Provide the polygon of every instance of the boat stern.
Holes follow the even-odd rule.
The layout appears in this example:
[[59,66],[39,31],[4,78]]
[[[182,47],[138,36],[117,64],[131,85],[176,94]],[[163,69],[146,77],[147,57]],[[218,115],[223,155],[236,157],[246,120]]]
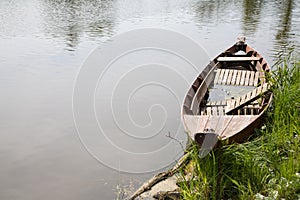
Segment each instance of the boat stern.
[[199,145],[199,155],[200,157],[204,157],[206,155],[218,144],[220,140],[220,136],[212,129],[208,129],[203,132],[194,134],[194,138],[195,142]]

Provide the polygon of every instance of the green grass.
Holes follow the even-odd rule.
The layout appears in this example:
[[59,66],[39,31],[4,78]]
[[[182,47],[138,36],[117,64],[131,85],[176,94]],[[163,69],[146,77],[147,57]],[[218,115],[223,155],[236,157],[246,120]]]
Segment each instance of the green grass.
[[182,199],[197,199],[300,199],[300,134],[300,115],[300,62],[296,62],[290,58],[284,59],[278,65],[276,71],[269,75],[269,80],[273,83],[272,87],[273,95],[273,102],[267,113],[265,125],[260,130],[256,130],[255,134],[249,141],[242,144],[223,145],[223,147],[212,152],[204,158],[200,159],[198,155],[198,146],[192,145],[189,150],[191,153],[191,161],[181,173],[180,178],[183,180],[179,183],[181,189]]

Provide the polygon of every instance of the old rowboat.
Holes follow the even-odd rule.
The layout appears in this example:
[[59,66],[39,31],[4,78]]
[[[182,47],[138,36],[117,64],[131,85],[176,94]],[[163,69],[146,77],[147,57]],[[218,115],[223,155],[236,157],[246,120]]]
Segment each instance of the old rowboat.
[[255,50],[245,43],[245,38],[242,37],[232,46],[212,60],[197,77],[188,91],[183,103],[182,110],[182,119],[185,129],[191,138],[204,148],[212,148],[222,140],[227,140],[230,142],[241,142],[251,135],[257,127],[261,125],[263,115],[272,100],[272,94],[269,90],[269,84],[265,74],[271,70],[265,59]]

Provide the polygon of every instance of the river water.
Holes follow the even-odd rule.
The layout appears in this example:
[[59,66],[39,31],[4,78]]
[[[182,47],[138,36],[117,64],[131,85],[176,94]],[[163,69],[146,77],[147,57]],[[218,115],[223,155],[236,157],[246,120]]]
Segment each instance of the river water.
[[[134,29],[154,27],[176,31],[191,38],[202,46],[211,58],[233,44],[237,36],[243,35],[247,37],[247,42],[265,56],[271,65],[275,62],[277,57],[293,49],[298,53],[300,46],[300,2],[291,0],[283,1],[253,0],[232,1],[174,0],[85,0],[71,1],[63,0],[1,0],[0,5],[0,87],[1,94],[0,111],[0,199],[86,199],[113,199],[129,193],[157,171],[161,170],[157,164],[170,158],[167,151],[156,158],[139,163],[129,156],[122,159],[111,155],[110,148],[102,148],[101,153],[105,155],[105,162],[94,157],[80,138],[73,119],[72,100],[73,87],[78,73],[83,63],[94,49],[115,35]],[[142,111],[134,119],[143,124],[143,120],[147,121],[147,110],[144,110],[143,101],[152,104],[163,102],[174,108],[172,115],[168,115],[168,126],[161,135],[144,146],[145,149],[160,148],[159,144],[169,141],[173,133],[179,130],[178,140],[186,140],[180,122],[180,105],[174,101],[168,101],[168,97],[163,96],[163,91],[153,89],[136,97],[135,109]],[[129,173],[107,163],[115,161],[121,165],[134,169],[138,165],[146,165],[145,173]],[[98,118],[108,124],[106,133],[110,134],[120,131],[107,119]],[[170,147],[176,156],[183,152],[180,145],[174,139]],[[164,79],[171,75],[167,71],[160,73],[159,78]],[[194,78],[193,74],[188,77],[188,83]],[[132,143],[124,140],[119,145]],[[164,162],[162,168],[172,163]],[[189,86],[183,84],[183,91]],[[173,131],[172,126],[180,128]],[[167,130],[172,134],[168,138]],[[102,101],[100,96],[97,100]],[[171,158],[176,160],[177,156]]]

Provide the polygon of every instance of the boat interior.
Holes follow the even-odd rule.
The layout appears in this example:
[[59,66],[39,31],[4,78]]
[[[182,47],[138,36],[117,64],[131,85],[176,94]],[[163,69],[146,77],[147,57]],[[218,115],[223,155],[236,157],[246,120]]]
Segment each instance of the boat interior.
[[197,78],[188,92],[184,103],[183,114],[194,115],[258,115],[268,103],[268,96],[269,84],[266,83],[266,76],[265,72],[269,72],[269,67],[263,57],[259,55],[256,51],[243,42],[237,42],[236,44],[217,57],[212,61],[209,64]]

